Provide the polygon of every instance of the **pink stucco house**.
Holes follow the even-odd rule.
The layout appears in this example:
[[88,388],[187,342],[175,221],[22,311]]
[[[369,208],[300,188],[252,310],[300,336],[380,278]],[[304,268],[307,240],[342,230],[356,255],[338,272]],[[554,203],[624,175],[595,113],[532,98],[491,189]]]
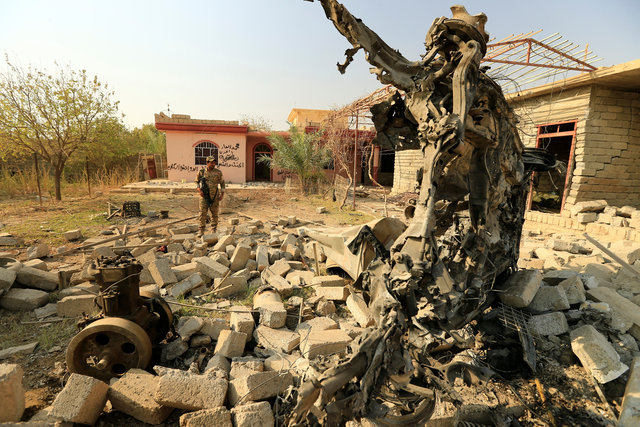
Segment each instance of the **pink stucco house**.
[[211,156],[218,158],[218,167],[222,170],[226,183],[241,183],[253,181],[269,181],[274,182],[283,181],[283,176],[277,171],[272,171],[266,164],[256,161],[263,156],[272,156],[273,150],[267,138],[268,132],[253,132],[246,126],[234,121],[191,119],[190,115],[174,114],[170,117],[163,113],[155,114],[155,125],[158,130],[165,132],[166,138],[168,179],[174,181],[194,181],[198,170],[205,167],[206,157]]

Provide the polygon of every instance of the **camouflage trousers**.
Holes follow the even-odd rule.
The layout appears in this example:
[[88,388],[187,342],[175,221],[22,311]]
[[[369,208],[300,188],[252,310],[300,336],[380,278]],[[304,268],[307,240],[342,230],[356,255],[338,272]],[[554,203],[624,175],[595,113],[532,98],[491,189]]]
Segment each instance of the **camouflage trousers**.
[[199,224],[200,222],[199,229],[204,232],[206,225],[207,212],[211,212],[211,226],[214,231],[217,229],[218,221],[219,203],[219,199],[216,197],[212,204],[208,208],[205,199],[201,197],[199,207],[200,207]]

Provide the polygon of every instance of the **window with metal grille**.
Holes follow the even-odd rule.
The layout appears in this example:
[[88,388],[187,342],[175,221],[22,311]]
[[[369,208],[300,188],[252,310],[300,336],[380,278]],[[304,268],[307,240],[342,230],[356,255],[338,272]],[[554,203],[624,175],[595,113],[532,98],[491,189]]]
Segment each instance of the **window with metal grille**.
[[195,165],[206,165],[206,158],[209,156],[213,156],[216,160],[216,164],[218,164],[218,147],[212,142],[208,141],[204,141],[195,146]]

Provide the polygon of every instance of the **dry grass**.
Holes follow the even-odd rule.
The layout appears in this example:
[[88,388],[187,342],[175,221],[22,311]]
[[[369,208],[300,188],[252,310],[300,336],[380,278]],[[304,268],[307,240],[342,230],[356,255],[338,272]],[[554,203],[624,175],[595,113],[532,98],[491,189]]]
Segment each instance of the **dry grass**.
[[[34,167],[12,171],[5,167],[0,167],[0,197],[11,197],[31,195],[37,195],[38,189],[38,183]],[[103,191],[137,181],[137,169],[134,167],[114,169],[101,168],[91,173],[91,191]],[[85,174],[81,180],[70,181],[63,179],[61,183],[61,190],[63,198],[68,197],[77,197],[88,194],[88,187]],[[42,197],[53,198],[55,193],[55,184],[51,173],[46,169],[40,173],[40,188]]]

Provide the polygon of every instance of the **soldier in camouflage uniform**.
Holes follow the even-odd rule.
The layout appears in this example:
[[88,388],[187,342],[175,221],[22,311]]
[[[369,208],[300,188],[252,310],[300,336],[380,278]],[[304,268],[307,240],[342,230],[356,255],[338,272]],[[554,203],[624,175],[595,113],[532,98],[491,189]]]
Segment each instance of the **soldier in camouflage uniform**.
[[198,184],[198,189],[200,196],[200,214],[199,218],[200,224],[199,231],[199,235],[204,234],[206,222],[207,212],[211,211],[211,222],[213,232],[217,231],[219,203],[224,196],[225,186],[223,175],[220,169],[216,168],[216,160],[212,155],[206,158],[206,168],[201,169],[198,173],[196,182],[200,182],[203,176],[208,186],[211,204],[209,205],[202,190]]

